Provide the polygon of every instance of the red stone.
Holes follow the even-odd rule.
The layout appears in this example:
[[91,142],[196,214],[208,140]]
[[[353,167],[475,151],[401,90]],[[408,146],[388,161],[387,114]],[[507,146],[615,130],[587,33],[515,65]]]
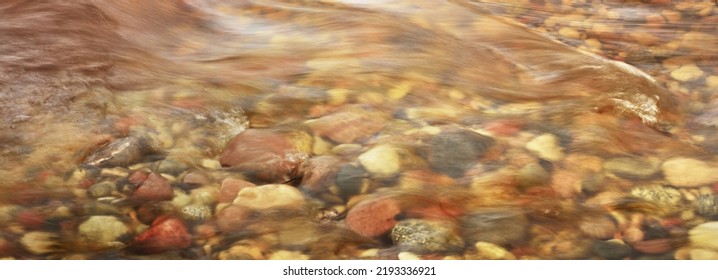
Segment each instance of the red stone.
[[345,222],[349,228],[358,234],[367,237],[377,237],[385,234],[393,228],[397,223],[395,216],[401,212],[400,205],[396,200],[389,198],[380,198],[362,202],[354,207],[348,212]]
[[158,174],[152,173],[147,178],[135,191],[132,195],[132,198],[139,200],[146,201],[152,201],[171,200],[174,195],[172,188],[167,180]]
[[228,167],[247,172],[258,179],[273,183],[284,183],[296,177],[298,168],[308,156],[312,145],[306,145],[312,141],[311,136],[301,131],[280,131],[276,129],[248,129],[233,138],[227,145],[219,159],[222,166]]
[[225,232],[237,231],[243,228],[247,224],[247,219],[251,213],[251,210],[245,207],[236,205],[231,205],[221,210],[217,215],[216,222],[219,229]]
[[148,230],[135,237],[132,247],[136,252],[146,254],[152,254],[164,252],[169,250],[186,248],[190,246],[192,242],[192,238],[183,222],[179,219],[168,216],[157,217]]
[[230,178],[226,178],[228,179],[223,180],[221,186],[219,194],[219,203],[232,203],[235,199],[239,191],[244,188],[249,187],[254,187],[256,184],[242,180]]

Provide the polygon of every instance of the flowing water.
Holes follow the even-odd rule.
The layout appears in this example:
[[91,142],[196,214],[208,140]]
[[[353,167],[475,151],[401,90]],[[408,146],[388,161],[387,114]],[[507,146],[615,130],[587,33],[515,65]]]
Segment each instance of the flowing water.
[[188,0],[184,1],[5,1],[0,7],[0,257],[14,259],[392,259],[717,259],[718,184],[718,137],[716,130],[718,75],[718,10],[714,1],[422,1],[395,0],[255,1]]

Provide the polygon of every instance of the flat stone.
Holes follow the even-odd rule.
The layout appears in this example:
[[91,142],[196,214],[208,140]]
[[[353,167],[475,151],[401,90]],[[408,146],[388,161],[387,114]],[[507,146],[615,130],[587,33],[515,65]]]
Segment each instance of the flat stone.
[[527,229],[529,225],[528,219],[523,215],[521,210],[515,209],[494,209],[474,212],[463,216],[460,220],[461,227],[463,231],[463,237],[468,243],[487,242],[500,245],[506,245],[517,244],[524,241],[527,236]]
[[399,172],[401,168],[401,162],[396,148],[388,145],[380,145],[372,148],[359,156],[358,160],[365,169],[374,175],[382,177],[391,176]]
[[476,164],[496,142],[493,138],[471,131],[463,130],[447,132],[433,136],[428,142],[430,149],[428,159],[430,165],[433,170],[450,176],[456,178],[463,177],[465,172]]
[[665,178],[671,185],[679,187],[695,187],[707,185],[718,182],[718,168],[715,167],[703,161],[690,158],[676,157],[678,158],[672,158],[664,162],[661,168]]
[[305,202],[303,194],[296,188],[288,185],[278,184],[272,184],[255,187],[243,188],[238,194],[233,204],[253,209],[288,208],[298,208],[304,206]]
[[103,249],[120,247],[125,245],[120,239],[120,238],[131,233],[127,225],[126,225],[115,216],[93,216],[78,226],[78,234],[80,238],[87,247],[95,249]]
[[348,227],[355,232],[360,235],[371,238],[380,236],[390,231],[397,223],[396,217],[401,211],[399,204],[396,200],[389,198],[378,198],[361,202],[349,210],[345,221]]
[[558,161],[562,159],[565,155],[562,147],[560,146],[558,137],[552,134],[547,133],[538,136],[534,138],[525,145],[525,148],[540,158],[550,161]]
[[395,245],[399,247],[399,250],[412,252],[420,254],[436,253],[459,252],[463,250],[464,242],[462,238],[457,234],[452,223],[443,221],[414,219],[411,219],[402,221],[395,225],[391,232],[391,238]]
[[267,182],[274,183],[284,183],[299,177],[299,166],[311,155],[313,138],[308,133],[298,130],[274,129],[247,129],[233,138],[227,145],[220,157],[221,166],[232,167],[237,170],[246,172],[250,175]]
[[659,163],[637,158],[623,157],[619,158],[612,158],[603,163],[603,168],[607,171],[617,176],[630,179],[645,179],[650,178],[659,172]]

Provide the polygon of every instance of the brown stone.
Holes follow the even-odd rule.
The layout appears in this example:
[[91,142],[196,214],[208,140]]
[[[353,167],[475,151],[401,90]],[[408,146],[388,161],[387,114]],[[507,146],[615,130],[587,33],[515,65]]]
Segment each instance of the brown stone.
[[132,195],[132,198],[139,200],[146,201],[150,201],[171,200],[174,195],[172,188],[168,181],[163,177],[155,173],[151,173],[147,178],[135,191]]
[[389,198],[379,198],[362,202],[349,210],[345,221],[348,227],[360,235],[368,237],[377,237],[387,233],[395,226],[397,222],[395,216],[401,212],[399,204],[396,200]]

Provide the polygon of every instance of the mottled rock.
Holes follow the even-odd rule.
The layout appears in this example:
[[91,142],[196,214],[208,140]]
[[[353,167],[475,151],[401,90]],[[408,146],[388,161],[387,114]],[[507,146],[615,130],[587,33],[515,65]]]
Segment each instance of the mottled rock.
[[343,164],[339,170],[336,175],[336,185],[339,189],[339,194],[343,197],[341,198],[347,199],[354,195],[359,194],[361,190],[363,180],[365,177],[365,170],[359,166],[351,164]]
[[123,237],[127,237],[126,235],[130,234],[130,231],[127,225],[114,216],[93,216],[78,226],[78,234],[80,239],[86,247],[94,249],[99,249],[116,248],[124,246],[124,242]]
[[714,218],[718,217],[718,195],[712,194],[703,194],[705,195],[700,195],[696,198],[695,205],[697,212],[701,215],[710,218]]
[[348,227],[355,232],[360,235],[368,237],[378,237],[388,232],[397,224],[396,217],[401,211],[399,204],[396,200],[389,198],[378,198],[361,202],[349,210],[345,221]]
[[331,114],[309,121],[305,123],[317,134],[334,142],[343,144],[359,142],[367,139],[381,130],[384,126],[384,122],[378,115],[361,111],[343,111]]
[[311,154],[313,138],[305,132],[299,130],[277,129],[248,129],[233,138],[227,145],[220,157],[221,166],[229,166],[235,169],[246,172],[250,175],[267,182],[278,183],[288,182],[299,177],[299,167]]
[[646,179],[656,175],[659,171],[659,163],[639,158],[622,157],[618,158],[612,158],[603,163],[603,168],[607,171],[617,176],[630,179]]
[[499,245],[487,242],[475,242],[474,247],[475,251],[470,251],[466,257],[471,259],[484,260],[516,260],[515,256],[507,250]]
[[245,207],[234,205],[230,205],[219,212],[216,216],[216,222],[218,227],[221,231],[228,232],[237,231],[242,229],[246,224],[249,217],[251,213],[250,209]]
[[101,167],[128,166],[146,160],[148,155],[153,155],[158,153],[159,149],[157,144],[152,140],[148,138],[131,136],[125,138],[117,139],[102,147],[94,152],[85,159],[84,163],[89,165]]
[[522,242],[527,237],[527,229],[529,225],[528,219],[517,209],[494,209],[490,210],[479,211],[467,214],[460,220],[464,238],[468,243],[487,242],[502,245],[509,245]]
[[710,184],[718,182],[718,168],[715,167],[703,161],[690,158],[676,157],[678,158],[672,158],[664,162],[661,168],[663,172],[665,179],[672,185],[680,187],[696,187]]
[[594,243],[591,249],[592,252],[599,257],[606,259],[613,260],[617,260],[622,259],[628,256],[632,253],[631,247],[627,245],[622,241],[617,239],[613,239],[605,241],[599,240]]
[[105,181],[94,184],[89,189],[88,187],[87,193],[89,197],[96,198],[103,197],[111,195],[115,188],[115,185],[111,182]]
[[547,133],[538,136],[534,138],[525,145],[525,148],[540,158],[545,160],[552,161],[558,161],[564,158],[564,153],[563,149],[560,145],[558,137],[552,134]]
[[192,242],[192,238],[183,222],[179,219],[167,216],[163,216],[156,219],[148,229],[135,237],[132,246],[132,250],[138,253],[145,254],[154,254],[176,249],[181,249],[189,247]]
[[616,223],[610,218],[605,216],[596,217],[584,219],[579,223],[579,227],[582,232],[587,236],[596,239],[609,239],[613,236],[617,229]]
[[255,187],[243,188],[238,194],[233,204],[253,209],[286,208],[296,208],[304,206],[305,202],[303,194],[297,189],[289,185],[277,184],[272,184]]
[[631,195],[656,204],[663,206],[675,207],[681,205],[682,200],[682,196],[679,190],[670,187],[666,187],[658,185],[646,185],[644,186],[638,186],[631,189],[630,193]]
[[155,173],[151,173],[147,178],[132,194],[132,198],[143,201],[151,201],[170,200],[174,197],[174,193],[171,186],[167,180],[163,177]]
[[436,135],[429,140],[429,147],[430,149],[428,159],[430,165],[433,170],[438,172],[443,173],[455,178],[462,177],[466,171],[475,165],[487,152],[496,142],[493,138],[468,130],[458,130],[460,131],[447,132]]
[[341,159],[334,156],[319,156],[317,157],[313,157],[306,161],[302,167],[303,173],[301,185],[301,188],[310,192],[319,193],[325,191],[333,184],[338,172],[339,172]]
[[219,195],[219,203],[229,203],[233,202],[236,198],[237,194],[243,189],[249,187],[256,187],[253,183],[247,181],[236,179],[230,178],[226,178],[228,179],[223,180],[221,184]]
[[385,176],[390,176],[398,173],[401,167],[401,162],[396,148],[388,145],[380,145],[370,149],[359,156],[358,160],[364,169],[376,176],[384,177]]
[[718,250],[718,222],[716,221],[706,222],[695,227],[689,231],[689,239],[692,246],[702,248],[706,248],[714,250]]
[[455,252],[460,252],[464,246],[464,241],[457,233],[452,223],[443,221],[428,220],[412,219],[402,221],[395,225],[391,232],[391,238],[395,245],[399,247],[399,250],[412,252],[420,254]]

